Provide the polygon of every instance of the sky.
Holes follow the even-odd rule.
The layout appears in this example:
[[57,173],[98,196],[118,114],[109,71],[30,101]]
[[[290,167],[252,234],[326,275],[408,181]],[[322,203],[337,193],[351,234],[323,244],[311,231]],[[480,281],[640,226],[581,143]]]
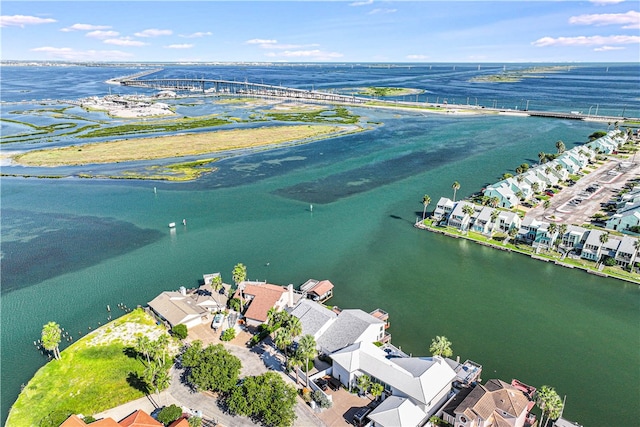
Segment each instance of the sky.
[[640,61],[640,2],[615,0],[556,1],[503,0],[493,1],[391,1],[369,0],[341,1],[102,1],[2,1],[0,5],[0,59],[5,60],[167,62],[365,62],[636,62]]

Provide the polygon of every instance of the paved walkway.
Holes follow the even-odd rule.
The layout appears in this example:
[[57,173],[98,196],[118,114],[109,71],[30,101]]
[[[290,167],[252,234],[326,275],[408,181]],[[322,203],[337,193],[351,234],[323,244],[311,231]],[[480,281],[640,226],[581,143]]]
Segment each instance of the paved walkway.
[[[229,415],[219,406],[218,401],[214,394],[195,392],[181,381],[183,370],[175,368],[170,369],[172,379],[169,389],[161,392],[159,396],[155,394],[130,402],[95,415],[97,418],[110,417],[118,421],[140,408],[148,413],[153,412],[156,408],[173,404],[190,409],[202,411],[204,418],[212,420],[218,425],[222,426],[247,427],[256,425],[249,418]],[[267,342],[249,349],[245,346],[225,344],[226,348],[241,360],[242,364],[241,376],[258,375],[270,371],[278,372],[287,383],[294,385],[294,380],[284,373],[282,356]],[[311,409],[299,396],[298,401],[294,409],[297,417],[294,426],[305,427],[317,426],[323,427],[327,425],[313,413]]]

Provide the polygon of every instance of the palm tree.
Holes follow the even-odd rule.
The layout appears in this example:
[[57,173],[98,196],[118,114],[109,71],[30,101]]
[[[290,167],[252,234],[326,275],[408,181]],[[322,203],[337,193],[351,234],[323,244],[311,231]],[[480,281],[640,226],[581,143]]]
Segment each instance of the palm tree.
[[366,394],[371,384],[371,379],[369,375],[365,374],[358,376],[356,382],[357,386],[362,394]]
[[520,201],[521,201],[524,195],[521,190],[515,193],[515,194],[517,198],[516,212],[516,214],[519,208]]
[[431,201],[431,199],[429,195],[425,194],[423,197],[422,202],[424,206],[423,212],[423,216],[422,218],[424,222],[426,215],[426,210]]
[[541,151],[541,152],[538,153],[538,157],[539,157],[540,164],[545,163],[546,157],[546,153],[545,153]]
[[557,246],[559,246],[559,245],[562,241],[563,236],[566,234],[568,227],[566,224],[560,224],[558,231],[559,231],[558,241],[559,241]]
[[599,240],[603,245],[607,243],[609,239],[609,233],[605,232],[606,233],[602,233],[599,237]]
[[299,367],[304,363],[304,361],[296,351],[295,353],[291,355],[287,361],[288,367],[294,371],[295,372],[296,380],[296,385],[297,385],[299,381],[298,368]]
[[370,392],[372,396],[375,400],[376,399],[381,395],[384,390],[384,387],[379,383],[375,382],[371,384],[370,388]]
[[302,334],[302,326],[299,318],[287,312],[287,315],[284,321],[284,325],[285,329],[289,332],[290,336],[295,339],[297,337]]
[[531,187],[534,193],[538,193],[538,192],[540,188],[540,184],[537,182],[533,182],[535,183],[532,183]]
[[239,263],[234,266],[232,273],[232,278],[237,287],[240,283],[245,281],[247,276],[246,266],[241,263]]
[[497,220],[499,216],[499,211],[496,209],[495,209],[491,212],[490,216],[492,224],[493,224],[492,227],[491,231],[493,232],[495,229],[496,224],[497,226]]
[[557,393],[554,388],[544,385],[543,385],[538,392],[536,401],[542,412],[542,416],[539,425],[543,425],[542,422],[546,415],[547,418],[544,425],[546,427],[550,419],[557,419],[561,414],[563,407],[563,402]]
[[287,329],[281,327],[275,332],[274,337],[274,342],[275,346],[285,353],[285,358],[288,358],[287,349],[288,347],[293,341],[292,337]]
[[495,208],[499,205],[500,201],[500,199],[496,196],[489,198],[489,205],[494,208]]
[[454,181],[452,185],[452,189],[454,190],[453,202],[455,202],[456,197],[456,193],[459,188],[460,190],[460,186],[459,182],[455,181]]
[[310,386],[309,385],[309,377],[308,373],[309,367],[309,359],[313,360],[317,354],[316,343],[315,338],[311,335],[307,334],[302,337],[299,341],[297,350],[300,356],[305,362],[304,369],[305,367],[306,381],[306,387]]
[[212,278],[212,282],[211,284],[214,291],[218,292],[222,287],[222,279],[220,275],[218,274]]
[[562,154],[565,151],[566,147],[563,141],[562,140],[558,140],[555,145],[558,151],[558,154]]
[[552,237],[557,230],[558,225],[554,223],[550,223],[547,230],[548,230],[548,235],[551,241],[550,244],[551,247],[553,243],[553,237]]
[[151,342],[147,336],[138,336],[136,340],[135,347],[135,351],[144,356],[147,360],[147,364],[150,364],[150,359],[152,347],[151,346]]
[[[462,212],[467,215],[471,218],[471,217],[475,211],[473,207],[471,205],[467,204],[465,204],[462,209]],[[468,225],[467,228],[468,230]]]
[[511,228],[508,230],[508,234],[511,239],[513,239],[517,236],[518,232],[517,228]]
[[449,357],[453,355],[453,352],[451,348],[451,342],[444,336],[436,336],[432,341],[431,346],[430,344],[429,350],[433,356]]
[[41,339],[43,347],[47,350],[52,352],[55,358],[55,359],[59,360],[61,357],[59,349],[59,343],[61,342],[61,338],[62,332],[60,327],[57,323],[52,321],[44,325],[41,334]]

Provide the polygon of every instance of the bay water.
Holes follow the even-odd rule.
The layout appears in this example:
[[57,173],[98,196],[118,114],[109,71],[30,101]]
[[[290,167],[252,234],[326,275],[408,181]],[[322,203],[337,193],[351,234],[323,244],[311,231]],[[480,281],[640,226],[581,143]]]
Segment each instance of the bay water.
[[[550,385],[568,399],[564,415],[587,426],[635,426],[640,418],[640,302],[638,285],[603,278],[416,229],[411,225],[422,212],[422,195],[432,196],[431,211],[440,196],[453,197],[452,181],[460,182],[457,199],[472,194],[522,163],[536,163],[538,151],[554,152],[556,140],[563,140],[568,148],[584,142],[592,132],[606,128],[606,123],[499,116],[448,116],[355,108],[355,112],[380,125],[367,132],[296,146],[241,155],[218,162],[219,170],[192,183],[172,183],[69,179],[2,178],[2,266],[1,322],[2,423],[21,387],[46,360],[34,346],[43,324],[54,319],[76,339],[121,313],[117,304],[143,305],[162,291],[196,286],[204,273],[220,272],[227,283],[236,262],[245,263],[250,279],[298,285],[310,278],[332,280],[336,293],[329,303],[345,308],[383,309],[390,313],[392,342],[408,353],[426,356],[432,337],[445,334],[453,343],[454,354],[484,365],[483,380],[517,378],[533,386]],[[638,66],[597,64],[564,74],[512,84],[469,84],[468,77],[478,72],[475,66],[394,67],[297,65],[290,66],[166,67],[165,75],[200,74],[300,87],[313,84],[322,87],[392,86],[426,88],[425,97],[492,100],[503,93],[504,103],[515,104],[530,97],[548,109],[571,110],[598,105],[614,114],[624,106],[630,111],[639,111]],[[128,73],[120,68],[80,68],[3,67],[2,95],[4,101],[20,101],[22,97],[65,98],[106,94],[105,79]],[[34,144],[11,144],[2,150],[35,149]],[[20,166],[4,166],[3,173],[20,173]],[[2,117],[9,117],[14,105],[3,105]],[[180,224],[172,231],[166,226],[170,221]],[[550,95],[552,89],[563,96],[559,100]],[[75,141],[63,140],[51,144],[65,145]]]

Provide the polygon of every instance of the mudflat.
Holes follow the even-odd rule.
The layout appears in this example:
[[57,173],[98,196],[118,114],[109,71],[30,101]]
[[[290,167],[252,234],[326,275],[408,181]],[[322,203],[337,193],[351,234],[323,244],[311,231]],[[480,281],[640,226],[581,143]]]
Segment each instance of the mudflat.
[[150,138],[130,139],[31,151],[13,156],[12,161],[27,166],[45,166],[49,167],[94,164],[116,163],[120,162],[161,159],[205,154],[232,150],[245,149],[289,143],[297,141],[304,142],[361,130],[356,126],[320,125],[294,125],[290,126],[274,126],[246,129],[223,130],[214,132],[194,133]]

